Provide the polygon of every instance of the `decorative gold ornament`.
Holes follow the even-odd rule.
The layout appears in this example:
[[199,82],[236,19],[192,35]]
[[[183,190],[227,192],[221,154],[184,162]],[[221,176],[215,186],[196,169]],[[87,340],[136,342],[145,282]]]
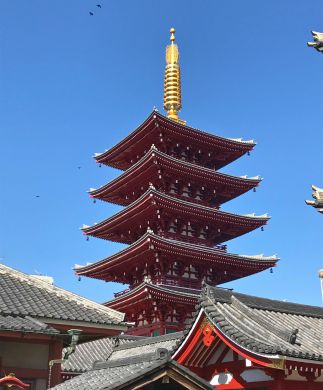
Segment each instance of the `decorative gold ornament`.
[[182,108],[181,99],[181,81],[180,74],[179,57],[179,53],[178,46],[174,43],[175,39],[175,29],[171,27],[170,31],[171,35],[170,38],[171,44],[166,46],[166,62],[164,84],[164,108],[167,113],[167,117],[171,119],[180,123],[184,124],[187,123],[179,118],[178,113]]
[[271,359],[271,363],[267,366],[275,369],[284,370],[285,368],[285,364],[286,362],[284,358],[276,359]]

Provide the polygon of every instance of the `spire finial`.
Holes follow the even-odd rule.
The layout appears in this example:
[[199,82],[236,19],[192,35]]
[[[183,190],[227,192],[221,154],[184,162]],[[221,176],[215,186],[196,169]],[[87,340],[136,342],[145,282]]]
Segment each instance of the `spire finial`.
[[181,82],[179,60],[179,53],[178,46],[174,43],[175,39],[175,28],[172,27],[170,30],[171,35],[170,38],[171,44],[167,45],[166,50],[166,63],[164,83],[164,108],[167,113],[167,117],[177,122],[185,124],[186,122],[179,119],[178,114],[182,107],[181,100]]
[[170,30],[171,36],[170,37],[170,41],[173,43],[175,40],[175,35],[174,35],[176,31],[175,32],[175,28],[172,27]]

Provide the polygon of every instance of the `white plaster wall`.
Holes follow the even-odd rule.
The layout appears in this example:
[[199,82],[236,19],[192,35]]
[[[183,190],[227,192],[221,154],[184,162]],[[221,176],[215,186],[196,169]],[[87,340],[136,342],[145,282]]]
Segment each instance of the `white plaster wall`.
[[242,371],[241,377],[247,382],[256,382],[267,381],[271,381],[274,379],[273,378],[267,375],[263,370],[257,369],[250,369],[243,372]]
[[233,378],[233,375],[230,373],[221,373],[216,375],[211,379],[210,384],[213,385],[225,385],[230,383]]

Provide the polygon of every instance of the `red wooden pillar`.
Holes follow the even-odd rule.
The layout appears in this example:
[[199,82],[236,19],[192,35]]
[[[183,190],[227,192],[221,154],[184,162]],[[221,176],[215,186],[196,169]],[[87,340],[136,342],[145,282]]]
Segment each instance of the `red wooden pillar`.
[[268,390],[285,390],[288,388],[285,379],[285,372],[282,370],[275,369],[271,369],[265,372],[270,376],[274,378],[274,383],[270,386]]
[[285,387],[286,383],[283,379],[279,379],[275,380],[275,386],[276,384],[275,390],[283,390],[287,387]]
[[[62,356],[63,344],[61,340],[55,340],[50,343],[49,348],[49,356],[48,363],[53,360],[58,360],[62,359]],[[48,365],[48,374],[50,374],[50,387],[52,387],[60,383],[61,383],[61,363],[54,363],[50,371],[49,367],[50,368]],[[49,376],[48,379],[49,381]]]
[[321,384],[318,384],[314,383],[313,378],[308,378],[308,380],[305,386],[304,386],[306,390],[314,390],[319,388],[317,386]]

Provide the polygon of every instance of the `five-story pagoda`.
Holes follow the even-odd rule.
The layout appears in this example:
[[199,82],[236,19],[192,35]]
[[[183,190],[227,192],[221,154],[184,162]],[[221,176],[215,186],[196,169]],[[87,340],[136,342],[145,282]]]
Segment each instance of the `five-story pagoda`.
[[223,138],[190,127],[177,116],[181,106],[181,85],[178,48],[174,41],[175,30],[171,29],[171,42],[166,49],[166,63],[164,89],[164,107],[167,113],[167,118],[154,110],[144,122],[126,138],[109,150],[95,156],[96,162],[123,170],[120,176],[98,189],[90,189],[90,197],[125,206],[122,211],[92,226],[83,226],[83,234],[130,245],[126,249],[95,263],[75,269],[77,275],[128,284],[129,288],[123,292],[115,294],[115,298],[104,304],[110,307],[126,313],[127,320],[135,323],[135,327],[128,333],[140,335],[158,335],[183,329],[185,321],[193,311],[204,279],[209,284],[216,285],[253,274],[274,266],[277,262],[277,257],[245,256],[228,253],[225,242],[265,225],[269,219],[267,215],[241,215],[220,211],[220,205],[256,187],[260,183],[260,178],[237,177],[220,173],[217,170],[249,152],[255,147],[255,142]]

